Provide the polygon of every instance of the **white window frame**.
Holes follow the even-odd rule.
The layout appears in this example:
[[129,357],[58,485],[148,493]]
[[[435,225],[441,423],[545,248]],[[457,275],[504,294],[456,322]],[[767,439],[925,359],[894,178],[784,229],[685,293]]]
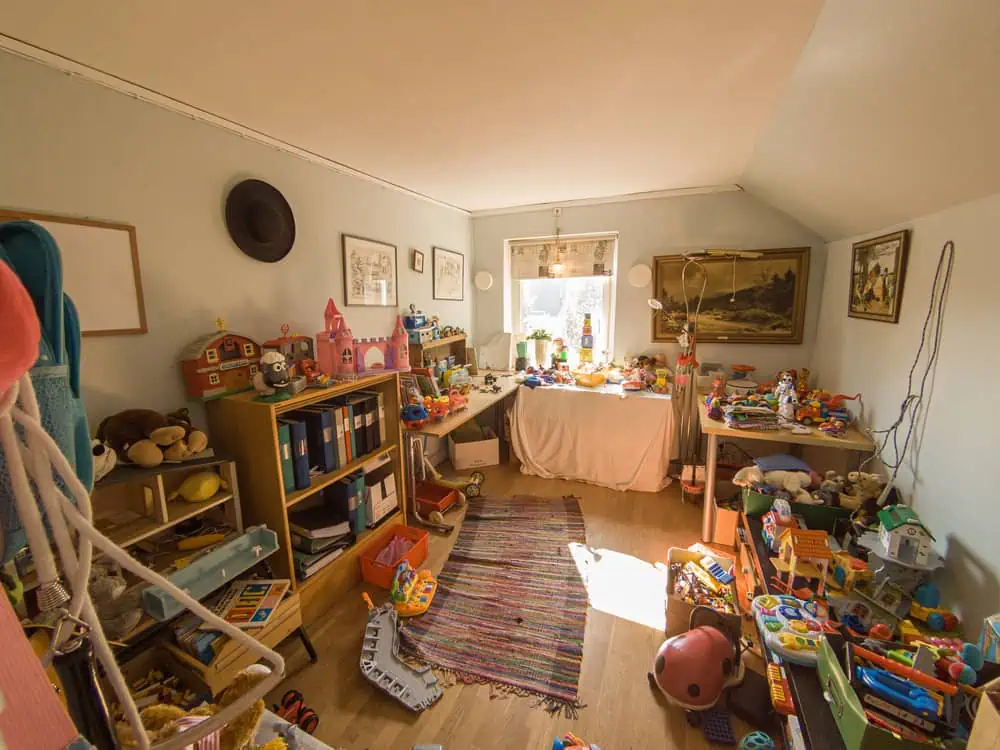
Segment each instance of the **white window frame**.
[[214,386],[221,384],[221,378],[219,373],[213,372],[208,376],[209,384]]
[[242,349],[244,357],[254,357],[254,344],[249,342],[243,344]]
[[210,348],[205,351],[206,361],[210,363],[215,363],[219,361],[218,351],[214,348]]
[[[618,256],[618,238],[617,233],[601,233],[590,234],[560,235],[560,239],[565,240],[579,239],[590,237],[614,237],[612,272],[610,276],[596,276],[591,278],[608,278],[609,292],[606,297],[605,318],[608,322],[608,345],[607,356],[611,361],[615,357],[614,343],[616,300]],[[529,332],[521,331],[520,306],[520,283],[529,279],[518,279],[509,277],[508,299],[512,318],[510,330],[525,337]],[[511,249],[510,244],[513,240],[505,240],[506,272],[510,275],[510,257]],[[554,241],[554,236],[533,238],[518,238],[542,241]],[[580,348],[580,342],[566,342],[567,347]]]

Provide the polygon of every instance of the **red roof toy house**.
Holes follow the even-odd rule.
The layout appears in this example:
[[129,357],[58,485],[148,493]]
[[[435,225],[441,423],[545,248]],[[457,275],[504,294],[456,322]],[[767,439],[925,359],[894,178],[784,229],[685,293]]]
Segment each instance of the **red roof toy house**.
[[263,352],[274,351],[284,355],[293,375],[305,375],[300,366],[303,361],[314,361],[314,349],[312,337],[295,334],[289,335],[290,327],[285,324],[281,326],[281,337],[265,341],[262,345]]
[[188,397],[197,400],[210,400],[251,389],[253,376],[257,373],[262,352],[260,345],[250,338],[224,329],[224,321],[218,320],[219,330],[201,337],[188,346],[181,354],[180,363]]

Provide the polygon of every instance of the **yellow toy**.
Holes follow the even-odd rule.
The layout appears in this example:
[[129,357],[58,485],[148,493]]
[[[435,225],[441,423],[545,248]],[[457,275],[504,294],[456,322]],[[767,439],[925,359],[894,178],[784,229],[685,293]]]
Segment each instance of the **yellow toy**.
[[394,603],[394,607],[399,617],[409,617],[423,614],[427,611],[436,592],[437,584],[436,580],[429,570],[425,569],[416,574],[408,562],[404,560],[398,567],[390,592],[390,598]]
[[849,592],[857,586],[873,580],[873,572],[869,570],[866,562],[841,550],[834,553],[832,563],[827,575],[827,582],[834,590]]
[[176,491],[170,494],[167,499],[171,501],[179,497],[188,502],[202,502],[209,499],[222,489],[228,489],[228,485],[217,472],[209,471],[202,471],[190,475],[186,477]]
[[828,575],[828,568],[833,556],[829,544],[829,538],[826,532],[818,530],[787,529],[780,535],[779,556],[770,558],[778,574],[778,581],[786,573],[788,577],[787,586],[791,588],[797,575],[809,579],[818,580],[817,594],[822,596]]

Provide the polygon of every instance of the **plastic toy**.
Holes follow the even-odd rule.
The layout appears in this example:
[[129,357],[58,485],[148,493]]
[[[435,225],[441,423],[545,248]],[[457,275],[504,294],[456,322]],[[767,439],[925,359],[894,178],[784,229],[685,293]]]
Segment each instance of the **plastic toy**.
[[772,394],[778,398],[778,415],[787,422],[795,422],[795,405],[798,401],[798,397],[795,389],[794,382],[795,378],[791,371],[783,371],[779,376],[778,381]]
[[922,523],[912,509],[906,506],[894,505],[882,509],[877,515],[880,526],[879,531],[879,540],[882,550],[874,550],[884,559],[897,561],[901,564],[916,567],[927,565],[931,560],[931,549],[934,538]]
[[780,580],[783,573],[788,575],[787,585],[791,587],[797,574],[806,578],[818,580],[817,594],[823,595],[829,564],[833,556],[829,544],[829,536],[823,530],[784,529],[779,538],[779,557],[771,558]]
[[457,412],[466,409],[468,406],[468,401],[461,394],[457,388],[450,388],[448,394],[449,403],[451,412]]
[[441,422],[450,413],[450,402],[448,396],[442,396],[435,398],[427,395],[424,400],[424,406],[427,411],[432,422]]
[[401,418],[408,429],[418,429],[428,420],[429,416],[428,412],[424,406],[419,404],[409,404],[402,409]]
[[816,666],[823,626],[827,619],[826,605],[820,600],[806,601],[787,595],[776,596],[765,595],[756,597],[752,603],[752,611],[763,637],[764,645],[789,662],[806,666]]
[[417,311],[414,304],[409,304],[409,313],[402,316],[405,328],[408,329],[422,328],[428,325],[427,316],[421,311]]
[[571,732],[567,732],[562,739],[559,738],[553,739],[552,750],[601,750],[597,745],[588,743],[584,740]]
[[417,574],[408,561],[404,560],[398,567],[390,591],[390,598],[398,615],[403,618],[422,614],[427,611],[436,592],[437,582],[429,570],[422,570]]
[[820,424],[817,429],[826,434],[832,437],[843,437],[846,433],[846,423],[840,419],[828,419]]
[[768,734],[758,730],[749,733],[742,738],[739,743],[739,750],[775,750],[775,743]]
[[224,320],[220,318],[215,321],[218,330],[200,337],[189,345],[180,355],[180,364],[188,398],[207,401],[253,388],[252,380],[259,370],[258,360],[261,354],[261,347],[254,340],[240,334],[226,330]]
[[858,585],[872,580],[873,574],[869,569],[866,562],[843,551],[834,552],[831,569],[828,574],[827,581],[831,587],[839,591],[849,592]]
[[284,355],[274,351],[268,351],[261,357],[258,370],[254,375],[252,380],[254,389],[259,393],[258,400],[286,400],[291,397],[290,388],[292,381]]
[[717,708],[713,708],[696,715],[689,712],[687,718],[692,725],[700,726],[707,742],[718,744],[729,745],[736,745],[736,737],[732,727],[730,713]]
[[712,708],[721,697],[725,689],[742,681],[743,677],[743,666],[739,649],[723,631],[712,625],[702,625],[666,640],[658,649],[650,679],[670,703],[688,710],[702,711]]
[[948,609],[925,607],[913,601],[910,606],[910,617],[925,623],[930,630],[936,632],[957,632],[960,628],[960,622],[958,617]]
[[783,667],[776,664],[767,664],[767,678],[772,705],[777,712],[783,715],[790,715],[795,713],[795,708]]
[[274,713],[280,718],[299,727],[308,734],[314,734],[319,724],[319,718],[315,711],[306,705],[302,694],[296,690],[289,690],[283,696],[279,704],[273,706]]
[[355,339],[343,316],[330,298],[324,312],[325,330],[316,334],[316,351],[320,369],[334,378],[342,380],[352,380],[362,376],[390,371],[410,371],[408,334],[401,317],[397,316],[392,334],[388,337]]
[[264,342],[261,346],[263,353],[275,352],[283,356],[288,364],[289,368],[293,374],[306,375],[301,370],[301,362],[306,361],[315,362],[313,341],[311,337],[295,334],[289,335],[290,327],[287,323],[280,326],[281,336]]
[[855,672],[863,685],[874,694],[896,706],[927,720],[937,719],[938,714],[938,704],[927,690],[885,670],[876,668],[856,667]]
[[706,556],[699,561],[699,565],[712,575],[718,581],[723,584],[729,584],[733,582],[734,576],[729,572],[725,570],[714,560],[710,557]]
[[414,669],[398,658],[399,638],[399,622],[397,614],[391,601],[376,609],[367,594],[362,594],[369,610],[361,652],[360,667],[363,674],[373,685],[387,693],[412,711],[419,712],[430,706],[441,697],[442,691],[429,667]]

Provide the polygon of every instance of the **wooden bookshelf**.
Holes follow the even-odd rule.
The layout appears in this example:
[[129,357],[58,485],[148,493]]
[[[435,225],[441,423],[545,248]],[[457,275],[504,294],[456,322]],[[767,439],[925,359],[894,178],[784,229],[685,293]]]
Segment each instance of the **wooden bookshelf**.
[[[309,624],[340,600],[346,592],[362,581],[357,558],[372,534],[406,521],[406,498],[403,460],[398,375],[392,372],[318,389],[309,389],[285,401],[272,403],[257,401],[253,392],[243,393],[209,402],[207,408],[212,441],[218,450],[237,459],[243,513],[248,524],[264,524],[277,533],[280,549],[269,559],[276,577],[289,579],[299,595],[305,624]],[[290,508],[356,470],[372,459],[387,455],[391,457],[400,507],[373,529],[359,534],[357,542],[327,567],[302,582],[296,580],[288,520]],[[282,414],[359,390],[377,391],[384,397],[385,439],[380,447],[333,472],[313,476],[309,487],[286,493],[283,487],[276,421]]]
[[457,365],[464,365],[468,364],[466,348],[467,344],[467,334],[458,334],[453,336],[433,340],[423,344],[409,344],[410,366],[419,368],[427,367],[426,358],[440,358],[455,355]]

